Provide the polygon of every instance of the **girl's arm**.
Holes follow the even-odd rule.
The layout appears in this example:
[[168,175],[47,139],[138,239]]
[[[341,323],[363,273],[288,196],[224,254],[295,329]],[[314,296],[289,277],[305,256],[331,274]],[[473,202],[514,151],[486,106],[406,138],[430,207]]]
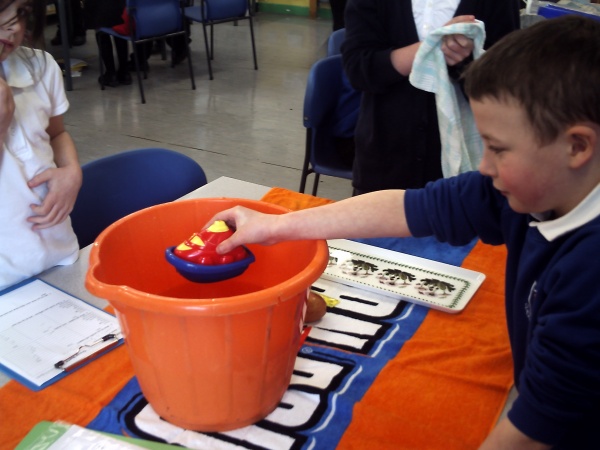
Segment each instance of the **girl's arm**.
[[57,168],[48,169],[32,178],[28,184],[32,188],[48,182],[48,193],[41,205],[30,205],[34,215],[27,220],[34,224],[32,229],[39,229],[48,228],[64,221],[72,210],[82,182],[82,173],[74,143],[65,129],[62,116],[55,116],[50,119],[47,131],[54,154],[54,158]]
[[357,196],[327,205],[279,215],[264,214],[242,207],[235,207],[217,214],[209,223],[210,224],[215,220],[223,220],[236,230],[232,237],[221,243],[217,249],[219,253],[225,253],[240,245],[250,243],[273,244],[281,241],[311,239],[355,238],[403,236],[409,236],[410,232],[407,225],[404,209],[404,190],[384,190]]
[[15,107],[14,100],[11,89],[3,78],[0,76],[0,148],[4,141],[13,117]]

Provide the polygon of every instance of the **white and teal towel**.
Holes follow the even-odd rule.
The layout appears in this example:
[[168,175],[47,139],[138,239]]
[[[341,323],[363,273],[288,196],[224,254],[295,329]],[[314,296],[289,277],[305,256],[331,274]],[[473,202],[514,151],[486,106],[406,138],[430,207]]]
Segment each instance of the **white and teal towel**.
[[409,80],[413,86],[435,94],[442,149],[442,169],[444,177],[448,177],[472,170],[476,170],[482,157],[483,145],[475,124],[470,106],[461,91],[458,83],[449,77],[447,65],[441,49],[442,39],[445,35],[454,34],[462,34],[474,41],[473,58],[478,58],[484,53],[483,44],[485,40],[485,30],[483,22],[477,20],[473,23],[459,23],[445,26],[435,30],[425,38],[416,54]]

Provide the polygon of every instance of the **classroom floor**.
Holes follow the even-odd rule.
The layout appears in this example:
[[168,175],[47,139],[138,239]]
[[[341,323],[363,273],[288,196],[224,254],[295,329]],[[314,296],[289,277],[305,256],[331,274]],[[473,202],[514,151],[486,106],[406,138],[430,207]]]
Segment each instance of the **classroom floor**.
[[[78,148],[81,163],[129,149],[148,147],[163,147],[179,151],[196,159],[203,166],[209,181],[226,176],[266,185],[298,191],[304,154],[305,132],[302,121],[303,101],[308,72],[315,61],[325,55],[327,39],[332,29],[331,20],[272,14],[258,12],[255,17],[258,70],[254,71],[248,21],[239,22],[238,26],[228,23],[215,26],[215,57],[213,63],[214,80],[209,80],[201,24],[191,26],[191,50],[197,90],[191,90],[187,61],[171,69],[169,59],[163,61],[158,53],[150,58],[150,71],[144,85],[147,104],[141,104],[135,73],[131,72],[135,83],[128,86],[108,87],[102,92],[98,83],[98,52],[93,31],[88,31],[86,45],[71,48],[71,58],[83,60],[89,66],[73,79],[73,90],[67,93],[71,107],[64,117],[64,121]],[[317,195],[336,200],[351,196],[351,181],[322,176]],[[47,50],[57,58],[62,58],[62,48],[50,45],[50,39],[56,34],[56,25],[50,20],[46,30]],[[307,193],[312,186],[313,175],[308,180]]]

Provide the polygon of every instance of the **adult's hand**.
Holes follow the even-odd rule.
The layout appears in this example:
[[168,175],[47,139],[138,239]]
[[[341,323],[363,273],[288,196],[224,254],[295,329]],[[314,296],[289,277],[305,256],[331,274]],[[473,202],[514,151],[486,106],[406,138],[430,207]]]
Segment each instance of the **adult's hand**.
[[[442,44],[441,48],[445,58],[446,62],[449,66],[453,66],[463,61],[472,53],[474,46],[473,40],[461,34],[446,35],[442,40]],[[456,16],[444,25],[449,25],[459,23],[475,23],[475,17],[471,15]]]

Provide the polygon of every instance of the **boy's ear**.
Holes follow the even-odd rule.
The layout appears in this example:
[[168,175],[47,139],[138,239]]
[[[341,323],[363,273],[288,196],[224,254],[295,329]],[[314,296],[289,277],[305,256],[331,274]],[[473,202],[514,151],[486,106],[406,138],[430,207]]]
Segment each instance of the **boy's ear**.
[[596,154],[597,157],[600,152],[600,127],[597,127],[585,124],[580,124],[570,127],[566,132],[567,139],[570,145],[570,162],[572,168],[578,168],[588,163]]

